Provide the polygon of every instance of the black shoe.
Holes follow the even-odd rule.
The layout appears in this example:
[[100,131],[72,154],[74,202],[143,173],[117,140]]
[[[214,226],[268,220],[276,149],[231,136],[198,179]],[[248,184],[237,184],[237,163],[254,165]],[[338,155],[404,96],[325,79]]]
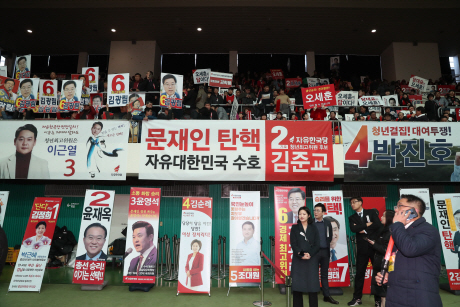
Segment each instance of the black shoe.
[[381,301],[375,301],[375,307],[381,307]]
[[330,296],[326,296],[328,297],[324,297],[323,301],[326,302],[328,302],[332,304],[339,304],[339,302],[335,300]]
[[359,299],[353,298],[349,303],[348,301],[348,306],[357,306],[362,304],[362,303],[361,299]]

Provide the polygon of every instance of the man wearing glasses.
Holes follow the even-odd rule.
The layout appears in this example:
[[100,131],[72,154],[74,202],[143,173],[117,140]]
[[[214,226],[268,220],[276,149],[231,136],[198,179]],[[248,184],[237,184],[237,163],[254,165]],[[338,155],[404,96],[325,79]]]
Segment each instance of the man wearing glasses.
[[107,230],[102,224],[98,223],[91,224],[85,229],[83,241],[86,249],[86,253],[77,257],[76,260],[99,261],[104,261],[107,259],[107,255],[102,251],[102,249],[105,243],[107,235]]
[[288,196],[289,206],[291,210],[291,211],[287,213],[288,218],[286,222],[283,223],[297,223],[298,219],[298,211],[300,208],[305,206],[305,201],[306,195],[304,191],[303,191],[299,188],[293,188],[288,192]]
[[[384,277],[379,272],[375,278],[378,285],[384,284],[388,283],[386,301],[388,306],[442,306],[442,302],[439,294],[439,280],[441,264],[441,251],[442,247],[439,233],[437,229],[426,221],[423,217],[426,207],[426,205],[422,199],[413,195],[402,195],[395,210],[395,215],[390,230],[394,242],[394,246],[390,260],[388,272]],[[410,211],[415,209],[415,214]]]

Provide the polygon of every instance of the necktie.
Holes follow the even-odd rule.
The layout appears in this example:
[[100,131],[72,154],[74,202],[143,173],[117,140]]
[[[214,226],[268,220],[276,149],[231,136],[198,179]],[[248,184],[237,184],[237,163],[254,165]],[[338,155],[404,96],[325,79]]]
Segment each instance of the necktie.
[[139,276],[139,271],[142,266],[143,259],[143,255],[141,254],[139,258],[137,270],[137,276]]
[[362,221],[364,222],[363,213],[364,212],[359,212],[359,215]]
[[332,249],[331,252],[331,260],[332,262],[337,260],[336,253],[335,249]]

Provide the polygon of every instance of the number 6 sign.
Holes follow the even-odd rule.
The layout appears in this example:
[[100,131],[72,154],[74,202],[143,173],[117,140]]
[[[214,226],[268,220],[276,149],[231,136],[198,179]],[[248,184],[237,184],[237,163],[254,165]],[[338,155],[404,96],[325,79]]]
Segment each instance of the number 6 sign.
[[84,75],[88,75],[89,77],[89,83],[90,93],[97,93],[98,89],[98,81],[99,71],[99,67],[85,67],[83,68],[82,69],[82,74]]
[[129,89],[129,72],[124,74],[109,74],[108,77],[108,105],[117,107],[124,106],[128,103]]

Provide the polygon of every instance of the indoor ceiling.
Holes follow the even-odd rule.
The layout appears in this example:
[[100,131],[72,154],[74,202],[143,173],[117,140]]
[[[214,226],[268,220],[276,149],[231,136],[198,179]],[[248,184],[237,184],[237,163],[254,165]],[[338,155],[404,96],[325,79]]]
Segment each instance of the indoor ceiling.
[[[84,50],[92,54],[109,54],[111,40],[130,41],[153,40],[157,41],[163,53],[227,53],[231,50],[236,50],[240,53],[294,53],[303,54],[307,51],[313,51],[317,54],[348,54],[379,55],[392,42],[437,42],[441,56],[451,56],[460,54],[460,24],[457,19],[460,14],[460,0],[446,0],[430,1],[426,0],[384,1],[367,0],[353,1],[324,0],[320,1],[296,0],[195,1],[99,0],[88,1],[50,0],[33,1],[29,0],[9,1],[0,3],[0,9],[11,21],[4,24],[0,39],[0,47],[4,50],[18,54],[75,54]],[[198,27],[203,28],[201,32],[196,31]],[[371,29],[376,29],[377,33],[371,33]],[[117,32],[110,32],[113,27]]]

